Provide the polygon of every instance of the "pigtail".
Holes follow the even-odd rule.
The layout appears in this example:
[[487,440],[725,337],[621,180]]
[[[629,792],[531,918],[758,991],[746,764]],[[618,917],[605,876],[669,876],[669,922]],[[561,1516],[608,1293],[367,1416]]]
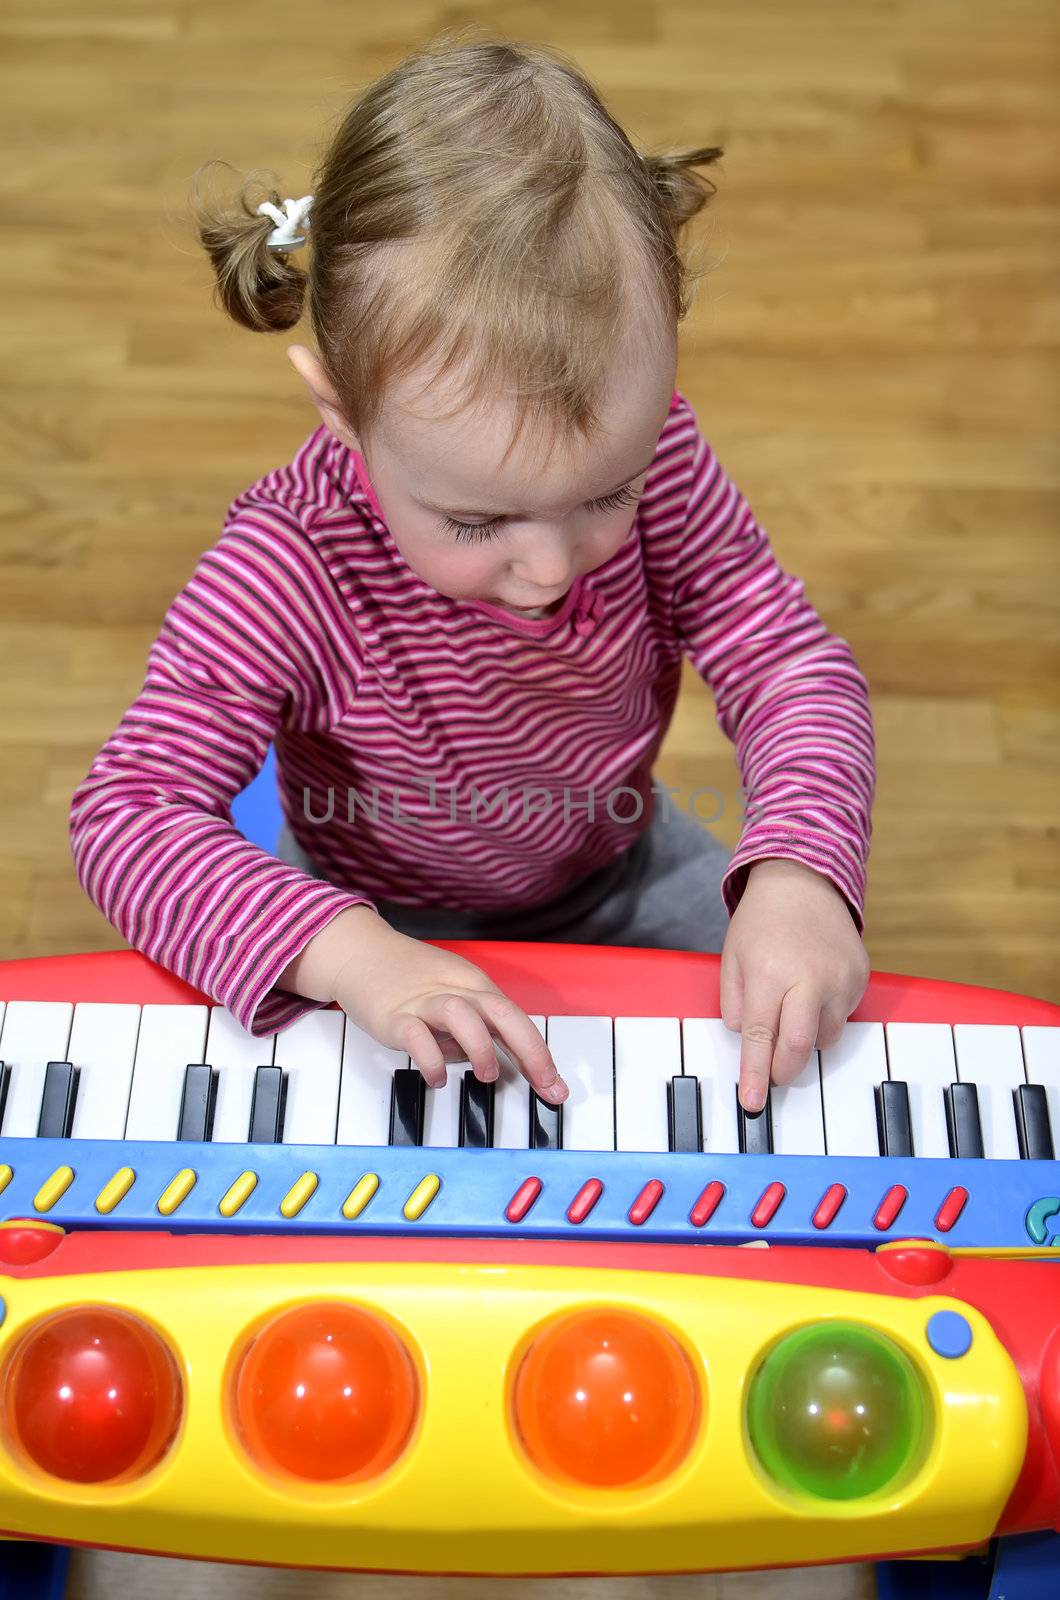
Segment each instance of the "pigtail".
[[256,208],[265,200],[281,208],[284,202],[277,188],[261,186],[260,177],[275,177],[271,172],[246,174],[233,198],[219,203],[202,197],[201,178],[212,166],[229,167],[227,162],[209,161],[194,173],[191,204],[198,235],[212,262],[216,278],[215,301],[241,326],[260,332],[284,331],[297,325],[303,313],[308,277],[287,252],[266,249],[266,242],[275,225],[268,215],[259,215]]
[[724,155],[723,149],[716,147],[704,147],[689,152],[643,156],[642,159],[656,190],[668,213],[674,234],[704,207],[716,192],[716,186],[710,179],[693,174],[688,169],[692,167],[712,164]]

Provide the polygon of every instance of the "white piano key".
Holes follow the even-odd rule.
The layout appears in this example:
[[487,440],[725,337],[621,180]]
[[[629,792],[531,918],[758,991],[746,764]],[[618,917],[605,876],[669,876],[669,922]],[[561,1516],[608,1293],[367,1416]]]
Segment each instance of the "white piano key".
[[74,1009],[68,1059],[80,1070],[71,1133],[73,1138],[120,1139],[124,1138],[140,1020],[140,1006],[133,1004],[79,1002]]
[[209,1008],[202,1004],[152,1004],[142,1007],[124,1136],[128,1140],[173,1141],[177,1135],[186,1065],[204,1062]]
[[569,1087],[570,1093],[563,1106],[563,1142],[566,1149],[590,1151],[614,1150],[615,1140],[613,1024],[609,1016],[550,1016],[546,1022],[546,1039],[560,1074]]
[[[529,1141],[529,1102],[530,1090],[528,1082],[515,1066],[502,1045],[497,1049],[502,1073],[496,1083],[494,1109],[494,1148],[520,1149],[527,1150]],[[531,1021],[547,1042],[546,1018],[537,1014],[529,1016]]]
[[284,1144],[335,1144],[337,1129],[345,1015],[341,1010],[322,1008],[306,1014],[276,1036],[273,1060],[286,1074],[286,1098],[283,1138]]
[[425,1092],[424,1133],[423,1141],[425,1145],[443,1148],[457,1148],[459,1144],[459,1116],[461,1085],[464,1072],[470,1069],[470,1063],[446,1063],[446,1084],[436,1088],[427,1087]]
[[806,1065],[797,1078],[785,1086],[773,1085],[771,1089],[771,1107],[774,1152],[778,1154],[824,1155],[825,1147],[819,1053],[813,1049]]
[[880,1153],[875,1108],[875,1088],[889,1077],[883,1023],[847,1021],[837,1043],[819,1052],[820,1058],[826,1149],[829,1155],[878,1157]]
[[255,1072],[258,1065],[272,1065],[277,1036],[253,1037],[224,1007],[211,1007],[206,1047],[206,1063],[217,1070],[217,1093],[212,1138],[215,1143],[246,1143],[248,1138]]
[[1045,1089],[1055,1153],[1060,1157],[1060,1028],[1029,1024],[1021,1029],[1027,1081],[1042,1085]]
[[1015,1025],[955,1024],[953,1030],[955,1052],[959,1081],[976,1084],[985,1158],[1019,1159],[1014,1103],[1014,1090],[1026,1081],[1019,1031]]
[[907,1083],[913,1139],[913,1149],[915,1157],[950,1157],[945,1112],[944,1090],[957,1079],[952,1032],[946,1023],[885,1023],[890,1079]]
[[683,1054],[684,1072],[699,1079],[703,1130],[703,1147],[705,1151],[739,1153],[736,1101],[742,1036],[728,1029],[720,1018],[684,1018],[683,1023]]
[[397,1069],[410,1067],[408,1054],[382,1045],[347,1017],[345,1027],[336,1142],[341,1145],[363,1145],[386,1146],[389,1142],[389,1120],[393,1074]]
[[50,1060],[66,1060],[74,1006],[67,1002],[10,1001],[7,1005],[0,1037],[0,1057],[11,1069],[2,1133],[6,1136],[35,1137],[40,1113],[46,1067]]
[[680,1023],[677,1018],[635,1017],[615,1017],[614,1024],[615,1066],[616,1149],[630,1151],[669,1151],[666,1085],[670,1079],[681,1074],[682,1066]]

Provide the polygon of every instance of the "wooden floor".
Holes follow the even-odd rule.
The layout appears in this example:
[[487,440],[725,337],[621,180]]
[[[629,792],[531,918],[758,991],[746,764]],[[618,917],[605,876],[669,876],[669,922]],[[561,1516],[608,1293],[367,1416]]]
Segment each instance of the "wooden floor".
[[[210,270],[184,212],[191,172],[209,157],[276,170],[282,194],[307,193],[321,140],[348,97],[442,25],[477,19],[517,37],[551,42],[575,55],[641,149],[722,143],[718,196],[694,235],[711,270],[683,332],[679,381],[715,450],[830,627],[849,641],[873,691],[880,767],[866,936],[874,967],[1058,995],[1057,710],[1059,215],[1058,11],[1051,0],[645,0],[450,7],[395,0],[384,8],[270,0],[79,0],[9,0],[0,17],[0,125],[3,129],[3,531],[0,558],[0,955],[115,948],[122,942],[80,893],[65,832],[70,794],[140,685],[149,642],[236,493],[291,454],[317,421],[277,339],[250,336],[212,307]],[[685,791],[714,785],[725,799],[717,833],[736,843],[738,778],[706,689],[691,676],[658,773]],[[629,1582],[623,1596],[801,1595],[804,1577]],[[221,1575],[213,1594],[392,1594],[389,1584]],[[77,1561],[78,1596],[124,1584],[110,1556]],[[861,1578],[832,1572],[809,1583],[821,1597],[854,1592]],[[172,1581],[161,1564],[133,1585],[144,1596]],[[211,1568],[181,1586],[206,1594]]]

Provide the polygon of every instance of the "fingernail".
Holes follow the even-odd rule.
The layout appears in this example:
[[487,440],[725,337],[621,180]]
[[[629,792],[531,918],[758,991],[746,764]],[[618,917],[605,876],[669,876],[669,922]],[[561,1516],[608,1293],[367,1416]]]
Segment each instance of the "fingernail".
[[744,1105],[746,1110],[754,1113],[759,1111],[763,1108],[765,1101],[765,1094],[759,1086],[751,1086],[744,1095]]
[[494,1082],[499,1076],[497,1067],[487,1067],[483,1069],[481,1076],[483,1082]]
[[562,1101],[568,1092],[567,1087],[561,1080],[557,1079],[545,1089],[545,1096],[550,1100],[556,1102]]

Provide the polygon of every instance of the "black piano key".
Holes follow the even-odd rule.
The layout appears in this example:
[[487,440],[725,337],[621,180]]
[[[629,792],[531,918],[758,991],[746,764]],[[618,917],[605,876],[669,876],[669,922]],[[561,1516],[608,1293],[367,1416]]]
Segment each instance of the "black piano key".
[[748,1113],[740,1102],[737,1087],[737,1116],[739,1149],[742,1154],[773,1154],[773,1136],[771,1110],[771,1092],[767,1091],[765,1103],[761,1111],[756,1113]]
[[70,1138],[75,1108],[79,1069],[68,1062],[52,1061],[47,1063],[41,1106],[36,1136],[46,1138]]
[[907,1083],[899,1080],[886,1080],[875,1087],[875,1099],[879,1148],[881,1156],[914,1156],[911,1118]]
[[265,1144],[282,1143],[284,1118],[287,1093],[287,1074],[277,1065],[263,1065],[256,1068],[249,1126],[249,1142]]
[[459,1124],[459,1144],[461,1148],[492,1148],[494,1139],[494,1114],[496,1081],[485,1082],[478,1079],[471,1068],[464,1070],[461,1082]]
[[1014,1105],[1019,1153],[1021,1159],[1040,1160],[1055,1160],[1053,1138],[1045,1088],[1039,1084],[1021,1084],[1014,1091]]
[[0,1128],[2,1128],[8,1093],[11,1071],[10,1065],[0,1060]]
[[536,1092],[529,1089],[529,1127],[528,1148],[532,1150],[558,1150],[562,1148],[562,1103],[553,1105],[537,1096]]
[[984,1158],[984,1150],[976,1084],[968,1082],[955,1082],[944,1090],[948,1142],[951,1156],[958,1158]]
[[390,1113],[389,1146],[420,1146],[423,1142],[426,1082],[418,1068],[397,1069],[393,1075]]
[[667,1084],[668,1145],[671,1153],[703,1151],[703,1144],[700,1086],[698,1078],[690,1075],[676,1075]]
[[212,1138],[218,1077],[217,1070],[207,1064],[189,1063],[185,1071],[177,1135],[177,1141],[209,1142]]

